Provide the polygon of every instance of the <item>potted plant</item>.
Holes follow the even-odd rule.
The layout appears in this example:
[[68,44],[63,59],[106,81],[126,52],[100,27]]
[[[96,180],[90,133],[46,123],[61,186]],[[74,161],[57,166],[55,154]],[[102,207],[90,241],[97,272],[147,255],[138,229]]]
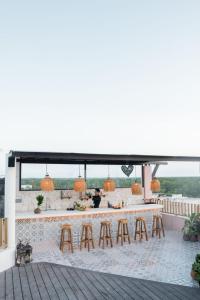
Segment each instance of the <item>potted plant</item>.
[[190,229],[189,225],[185,224],[185,226],[183,228],[183,237],[184,241],[189,241],[190,239]]
[[193,279],[194,280],[198,281],[200,285],[200,261],[198,260],[194,262],[192,266],[191,275],[191,276]]
[[190,241],[194,242],[198,241],[198,236],[200,233],[200,214],[192,213],[190,217],[186,220],[185,219],[185,224],[183,228],[183,239],[186,241],[190,240]]
[[197,215],[196,213],[195,222],[195,227],[197,235],[198,241],[200,241],[200,213],[198,213]]
[[41,213],[41,209],[40,208],[44,200],[44,196],[40,194],[40,196],[39,194],[36,198],[37,203],[37,207],[34,211],[34,213],[39,214],[37,213]]
[[197,254],[195,260],[196,262],[200,262],[200,254]]

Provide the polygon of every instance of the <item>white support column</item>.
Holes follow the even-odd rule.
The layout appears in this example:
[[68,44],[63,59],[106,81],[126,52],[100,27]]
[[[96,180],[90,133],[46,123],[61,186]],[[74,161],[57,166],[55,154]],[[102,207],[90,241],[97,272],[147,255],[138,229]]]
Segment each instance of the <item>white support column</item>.
[[8,220],[8,246],[7,248],[0,251],[0,272],[1,272],[11,267],[15,264],[15,246],[16,248],[15,239],[15,212],[16,190],[16,163],[14,167],[8,167],[8,155],[6,155],[6,165],[5,186],[5,216]]
[[6,158],[6,167],[5,186],[5,216],[8,220],[8,247],[12,248],[14,247],[15,249],[15,211],[16,191],[16,163],[14,167],[8,167],[8,155]]
[[149,165],[144,165],[143,168],[143,179],[144,195],[144,199],[148,199],[152,198],[151,183],[152,177],[152,173],[151,166]]

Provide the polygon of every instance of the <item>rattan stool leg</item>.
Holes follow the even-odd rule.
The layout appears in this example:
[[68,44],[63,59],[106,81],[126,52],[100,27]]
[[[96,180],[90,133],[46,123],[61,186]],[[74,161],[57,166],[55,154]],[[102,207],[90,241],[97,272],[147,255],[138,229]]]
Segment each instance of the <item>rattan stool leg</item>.
[[165,237],[165,233],[163,223],[162,217],[160,217],[161,222],[161,226],[163,235],[163,237]]
[[119,238],[120,230],[120,222],[118,220],[118,224],[117,237],[117,244],[119,242]]
[[99,243],[99,248],[101,246],[102,234],[102,223],[100,229]]
[[137,233],[138,219],[137,221],[136,219],[135,227],[135,231],[134,240],[136,240],[137,234]]
[[111,247],[113,247],[112,239],[111,232],[111,228],[109,224],[109,229],[110,243]]
[[83,242],[84,232],[84,227],[82,227],[81,239],[80,244],[80,250],[82,250],[82,244],[84,241]]
[[92,244],[93,250],[95,248],[94,245],[93,234],[93,230],[91,226],[90,230],[91,228],[91,234]]
[[146,241],[148,241],[148,236],[147,231],[146,222],[144,220],[143,222],[145,235],[146,237]]

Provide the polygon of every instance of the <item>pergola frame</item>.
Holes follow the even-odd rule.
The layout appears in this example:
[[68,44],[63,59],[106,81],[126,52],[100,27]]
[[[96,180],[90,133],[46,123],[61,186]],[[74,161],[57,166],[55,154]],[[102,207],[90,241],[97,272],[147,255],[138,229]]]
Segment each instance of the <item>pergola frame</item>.
[[132,155],[112,154],[100,154],[78,153],[71,153],[49,152],[10,151],[8,158],[8,167],[15,167],[15,162],[27,163],[50,164],[79,164],[116,165],[130,164],[134,165],[157,164],[162,164],[166,162],[172,161],[176,161],[176,162],[180,161],[191,162],[200,161],[200,157],[194,156],[171,156],[149,155],[138,155],[130,154]]
[[5,190],[5,216],[8,220],[8,248],[0,253],[0,258],[2,262],[0,266],[0,272],[15,264],[15,249],[16,245],[15,228],[15,205],[17,189],[17,181],[19,180],[21,163],[55,164],[83,164],[86,166],[87,164],[100,165],[141,165],[142,169],[142,176],[144,192],[144,198],[149,196],[148,191],[150,190],[149,183],[152,177],[151,164],[156,165],[155,172],[159,164],[165,164],[170,161],[189,162],[200,162],[200,157],[194,156],[169,156],[147,155],[138,155],[104,154],[95,154],[73,153],[42,152],[10,151],[10,152],[6,157],[6,167]]

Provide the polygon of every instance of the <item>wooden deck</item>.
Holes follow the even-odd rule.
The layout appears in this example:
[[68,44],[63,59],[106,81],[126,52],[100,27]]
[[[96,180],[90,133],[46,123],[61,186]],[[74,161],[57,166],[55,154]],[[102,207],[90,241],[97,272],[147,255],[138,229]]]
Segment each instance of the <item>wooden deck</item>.
[[4,272],[0,273],[0,300],[7,299],[16,299],[14,300],[31,299],[35,300],[44,299],[70,299],[68,300],[83,299],[87,300],[94,299],[144,299],[167,300],[171,299],[175,300],[194,299],[200,299],[200,289],[150,281],[115,275],[90,271],[80,269],[72,267],[58,265],[46,263],[35,263],[20,267],[14,267]]

